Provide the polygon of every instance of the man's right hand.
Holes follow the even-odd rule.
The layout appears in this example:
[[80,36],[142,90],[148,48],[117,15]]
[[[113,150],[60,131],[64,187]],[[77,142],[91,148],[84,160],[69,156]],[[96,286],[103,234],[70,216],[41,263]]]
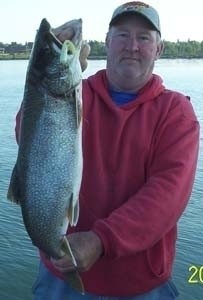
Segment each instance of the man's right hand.
[[[58,27],[54,29],[53,28],[53,32],[56,36],[62,43],[66,40],[70,40],[74,42],[73,40],[75,36],[75,33],[78,31],[76,26],[78,26],[78,24],[77,20],[71,20]],[[81,68],[83,72],[87,67],[87,58],[91,50],[89,45],[86,41],[82,41],[79,60],[80,60]]]

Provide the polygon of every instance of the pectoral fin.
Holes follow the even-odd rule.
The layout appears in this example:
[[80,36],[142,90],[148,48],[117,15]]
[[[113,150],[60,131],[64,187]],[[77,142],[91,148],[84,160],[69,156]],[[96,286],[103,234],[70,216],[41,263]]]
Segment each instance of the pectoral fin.
[[67,215],[69,222],[72,225],[70,226],[75,226],[77,223],[79,215],[79,204],[77,200],[76,204],[73,198],[75,196],[72,194],[69,201],[69,205],[67,213]]
[[71,257],[72,261],[75,266],[77,266],[77,264],[73,254],[68,240],[66,236],[64,236],[62,242],[61,248],[64,253],[70,257]]
[[75,90],[76,110],[76,115],[77,127],[78,129],[81,123],[82,117],[82,111],[81,96],[81,87],[80,85],[76,87]]
[[14,202],[18,204],[22,203],[21,202],[21,197],[20,186],[18,174],[17,169],[17,165],[15,165],[15,166],[12,173],[10,182],[8,190],[7,197],[9,200]]

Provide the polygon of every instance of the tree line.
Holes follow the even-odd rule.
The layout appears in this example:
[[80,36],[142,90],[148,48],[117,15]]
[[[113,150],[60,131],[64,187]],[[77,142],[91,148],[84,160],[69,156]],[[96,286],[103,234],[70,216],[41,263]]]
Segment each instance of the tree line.
[[[164,49],[163,53],[161,57],[164,58],[203,58],[203,41],[201,42],[188,40],[187,42],[177,40],[177,42],[164,41]],[[105,47],[105,43],[96,41],[89,41],[90,47],[91,47],[91,51],[90,55],[95,58],[98,56],[102,57],[106,55]]]
[[[203,42],[189,40],[187,41],[181,41],[177,40],[176,42],[164,41],[164,51],[161,57],[164,58],[203,58]],[[21,54],[25,54],[29,56],[29,54],[32,48],[33,44],[32,42],[21,44],[14,42],[7,44],[0,42],[0,55],[12,55],[20,53]],[[105,58],[106,56],[105,43],[94,40],[89,40],[88,42],[91,48],[89,59],[94,59]]]

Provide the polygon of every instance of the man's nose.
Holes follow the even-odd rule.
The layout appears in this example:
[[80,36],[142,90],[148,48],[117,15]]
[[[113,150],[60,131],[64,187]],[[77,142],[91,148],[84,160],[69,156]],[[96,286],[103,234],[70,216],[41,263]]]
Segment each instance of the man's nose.
[[136,37],[129,37],[126,47],[127,50],[132,51],[138,51],[139,49],[139,43]]

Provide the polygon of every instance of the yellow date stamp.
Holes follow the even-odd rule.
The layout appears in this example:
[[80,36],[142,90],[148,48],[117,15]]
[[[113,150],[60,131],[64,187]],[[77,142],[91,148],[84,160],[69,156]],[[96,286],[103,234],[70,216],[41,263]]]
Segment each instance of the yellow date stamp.
[[188,283],[191,284],[203,284],[203,265],[198,266],[194,265],[191,265],[188,269],[190,273],[190,276],[188,278]]

